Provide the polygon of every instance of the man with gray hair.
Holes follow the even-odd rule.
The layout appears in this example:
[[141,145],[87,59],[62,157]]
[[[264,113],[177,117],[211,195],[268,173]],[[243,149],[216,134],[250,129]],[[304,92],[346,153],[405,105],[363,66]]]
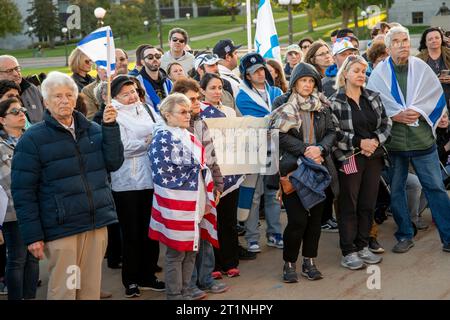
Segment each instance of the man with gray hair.
[[180,28],[174,28],[169,31],[169,38],[168,38],[170,50],[163,55],[161,59],[161,68],[167,72],[167,69],[170,64],[176,62],[180,64],[183,68],[185,75],[193,68],[194,64],[194,56],[186,50],[186,48],[188,41],[188,33],[184,29]]
[[42,120],[45,108],[44,108],[42,96],[39,91],[37,87],[23,78],[21,72],[21,67],[15,57],[8,55],[0,55],[0,80],[9,80],[14,82],[21,87],[21,98],[25,108],[27,109],[27,116],[28,120],[32,123],[38,122]]
[[81,113],[74,111],[79,90],[73,79],[67,75],[59,72],[51,72],[42,84],[42,93],[47,110],[44,115],[44,121],[34,125],[25,132],[17,144],[12,162],[11,189],[21,234],[24,242],[33,256],[39,259],[48,258],[49,278],[47,299],[58,300],[100,300],[100,292],[102,265],[107,243],[107,226],[118,221],[107,173],[120,169],[124,159],[124,150],[120,135],[120,128],[116,121],[117,110],[110,105],[105,108],[102,125],[87,120]]
[[367,87],[372,90],[379,92],[387,114],[393,121],[390,140],[385,144],[392,162],[389,171],[391,183],[391,209],[398,228],[395,234],[398,242],[392,250],[396,253],[404,253],[414,246],[413,238],[414,232],[407,203],[406,186],[409,165],[412,164],[419,179],[425,194],[440,236],[444,251],[450,252],[450,200],[442,181],[435,137],[435,130],[446,107],[445,97],[439,81],[430,67],[420,59],[410,55],[410,42],[409,31],[401,25],[389,30],[385,38],[385,43],[390,57],[381,62],[374,70],[369,80]]

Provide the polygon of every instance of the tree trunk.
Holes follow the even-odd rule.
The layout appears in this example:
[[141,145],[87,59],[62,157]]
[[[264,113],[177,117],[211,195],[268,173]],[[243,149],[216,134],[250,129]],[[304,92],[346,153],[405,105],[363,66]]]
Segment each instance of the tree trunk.
[[309,32],[314,32],[313,24],[314,18],[313,13],[313,9],[311,8],[307,8],[306,11],[307,15],[308,31]]
[[343,8],[342,11],[342,28],[347,28],[350,17],[352,13],[352,12],[351,8]]
[[355,30],[357,36],[359,37],[360,35],[359,36],[358,20],[358,7],[355,7],[354,10],[354,20],[355,26],[354,30]]
[[236,21],[235,11],[234,8],[231,8],[231,21],[234,22]]

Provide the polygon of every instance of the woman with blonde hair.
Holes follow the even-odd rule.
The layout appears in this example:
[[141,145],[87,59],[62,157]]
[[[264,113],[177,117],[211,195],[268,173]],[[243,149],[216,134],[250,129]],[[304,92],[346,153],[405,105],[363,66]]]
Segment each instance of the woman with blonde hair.
[[273,59],[267,59],[267,67],[272,76],[272,77],[274,81],[274,86],[280,88],[283,92],[283,93],[287,92],[288,88],[288,86],[283,68],[282,67],[279,62]]
[[74,49],[71,53],[68,59],[68,63],[70,68],[73,73],[72,78],[77,85],[79,92],[87,85],[95,81],[96,80],[87,73],[91,71],[93,64],[92,60],[79,49]]
[[338,198],[339,207],[338,224],[342,254],[341,265],[352,270],[361,269],[367,264],[375,264],[381,262],[382,258],[374,254],[368,249],[369,233],[373,220],[381,173],[384,165],[385,150],[382,146],[390,134],[392,123],[385,111],[379,94],[365,88],[367,62],[360,56],[352,55],[346,58],[337,75],[336,84],[337,93],[330,98],[333,118],[336,128],[336,144],[333,151],[338,163],[340,191]]

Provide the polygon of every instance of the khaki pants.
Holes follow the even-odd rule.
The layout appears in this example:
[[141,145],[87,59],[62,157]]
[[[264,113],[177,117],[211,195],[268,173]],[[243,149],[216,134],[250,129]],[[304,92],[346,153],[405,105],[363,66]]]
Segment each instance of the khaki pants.
[[49,279],[47,297],[48,300],[96,300],[100,299],[100,295],[102,263],[106,251],[107,243],[107,227],[102,228],[89,231],[45,243],[45,254],[49,261]]

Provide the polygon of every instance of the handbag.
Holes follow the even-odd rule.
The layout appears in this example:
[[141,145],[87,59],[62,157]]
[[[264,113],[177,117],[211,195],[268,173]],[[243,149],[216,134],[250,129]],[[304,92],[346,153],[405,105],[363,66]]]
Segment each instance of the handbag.
[[296,190],[292,183],[290,182],[289,178],[293,171],[286,176],[284,176],[280,177],[280,186],[284,194],[288,195],[296,191]]

